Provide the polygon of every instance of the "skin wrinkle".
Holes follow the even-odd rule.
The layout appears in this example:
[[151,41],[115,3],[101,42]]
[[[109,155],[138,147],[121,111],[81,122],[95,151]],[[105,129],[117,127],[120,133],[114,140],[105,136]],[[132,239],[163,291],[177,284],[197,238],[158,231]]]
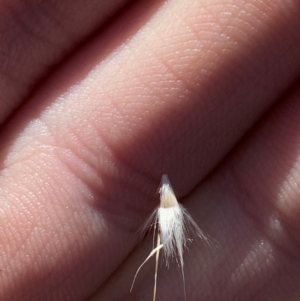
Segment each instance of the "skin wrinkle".
[[[239,292],[243,292],[243,296],[246,294],[248,296],[247,300],[253,300],[253,296],[255,296],[257,293],[258,295],[260,288],[255,294],[255,290],[254,289],[254,294],[252,297],[244,291],[242,287],[233,295],[227,296],[228,300],[240,300],[240,296]],[[249,288],[251,288],[251,286],[249,283],[249,278],[247,282],[248,283],[247,286]],[[262,287],[263,285],[259,280],[258,285],[259,283],[259,287]],[[256,223],[257,222],[253,221],[252,223],[255,227]],[[251,241],[251,237],[248,237],[249,241]],[[276,252],[274,253],[278,253],[277,251],[278,251],[276,247],[275,250],[276,248]],[[256,281],[256,277],[252,278]],[[247,246],[245,246],[246,248],[246,250],[248,250]],[[246,217],[248,217],[247,215],[247,211],[246,213]],[[259,233],[261,233],[259,229],[258,232]],[[250,245],[252,245],[252,242],[250,242]],[[272,272],[274,274],[276,270]],[[267,273],[270,274],[270,271]],[[273,277],[272,275],[271,273],[271,277]],[[240,258],[244,258],[244,255],[243,257]],[[250,219],[252,219],[251,216]],[[247,233],[244,234],[247,235]],[[286,258],[286,256],[283,257]],[[259,262],[256,263],[259,264]],[[231,291],[232,293],[232,288]],[[236,261],[235,259],[234,261]],[[219,268],[221,268],[220,266]]]
[[[116,207],[113,201],[117,196],[111,193],[115,189],[106,187],[101,181],[101,177],[108,177],[103,170],[101,175],[97,173],[98,168],[96,168],[97,164],[91,164],[95,160],[90,161],[91,156],[85,152],[85,145],[81,141],[80,136],[76,135],[77,138],[75,143],[78,149],[78,143],[80,140],[80,145],[79,149],[84,149],[82,153],[78,153],[70,152],[70,143],[66,140],[63,142],[64,146],[60,143],[61,147],[55,149],[55,151],[59,160],[68,170],[73,175],[78,174],[82,176],[76,178],[90,193],[88,204],[96,208],[101,207],[101,213],[107,217],[113,225],[128,229],[128,233],[134,233],[136,228],[132,226],[131,218],[125,218],[126,214],[123,214],[127,211],[130,211],[130,215],[135,214],[135,216],[144,215],[146,211],[137,204],[133,206],[133,202],[127,202],[120,208]],[[116,156],[115,152],[106,142],[105,145],[109,152],[108,156],[110,161],[117,162],[119,166],[123,166],[123,172],[126,176],[126,179],[130,178],[129,174],[132,174],[134,170],[132,166],[127,166],[128,162],[123,162],[121,156]],[[123,190],[132,191],[139,191],[141,195],[138,199],[142,199],[145,198],[145,190],[127,181],[124,184],[121,177],[118,185],[124,187]],[[141,176],[143,172],[139,171],[134,171]],[[96,159],[95,154],[92,157]]]
[[[27,39],[32,39],[31,43],[34,41],[38,41],[42,44],[48,44],[48,46],[59,46],[58,44],[54,44],[49,38],[49,35],[43,34],[40,30],[40,26],[36,26],[37,24],[40,25],[43,23],[43,18],[39,19],[35,18],[37,13],[33,10],[35,8],[29,0],[27,9],[21,9],[13,4],[8,2],[4,1],[1,8],[5,10],[14,28],[18,29],[18,32],[16,36],[20,40],[24,34],[26,39],[24,37],[24,42],[21,44],[25,45]],[[19,55],[15,55],[16,58],[20,57]],[[65,40],[68,37],[65,35]],[[37,65],[40,63],[36,61]],[[49,22],[50,18],[46,21]],[[25,71],[30,71],[29,69]],[[40,10],[37,11],[40,13]]]
[[[266,282],[272,280],[275,276],[279,269],[276,265],[274,258],[273,259],[273,267],[268,266],[269,275],[263,275],[261,270],[264,268],[266,260],[265,256],[256,250],[258,248],[255,246],[258,242],[252,242],[251,245],[251,249],[250,253],[247,248],[248,253],[243,259],[242,257],[242,262],[238,265],[236,270],[231,275],[235,277],[236,281],[231,283],[240,289],[236,290],[235,297],[232,296],[228,299],[235,299],[242,291],[251,301],[254,297],[264,287]],[[239,282],[244,282],[245,277],[248,277],[247,284],[248,282],[247,289],[248,287],[247,294],[243,288],[243,285],[239,285]],[[272,245],[268,255],[274,253],[273,247]],[[264,245],[268,244],[267,239],[264,238],[263,241]],[[250,281],[255,282],[251,286]],[[273,271],[271,275],[269,271]],[[258,258],[263,256],[263,258],[261,259]],[[247,268],[248,264],[251,267]],[[251,290],[252,292],[252,298],[251,295]],[[255,227],[255,222],[253,224]],[[254,284],[257,282],[257,285]],[[260,231],[257,232],[261,233]]]
[[[141,208],[131,205],[132,202],[126,202],[127,205],[124,204],[120,210],[115,206],[113,201],[117,196],[112,197],[110,192],[115,190],[114,189],[108,188],[100,181],[101,177],[106,177],[103,168],[101,175],[97,173],[99,163],[97,163],[97,157],[95,151],[96,150],[86,149],[87,144],[76,132],[68,129],[69,134],[67,136],[68,138],[63,140],[58,137],[56,137],[56,141],[61,147],[54,149],[61,163],[67,167],[71,174],[76,174],[81,176],[77,180],[91,192],[92,197],[88,202],[89,204],[98,208],[100,206],[99,202],[102,198],[101,204],[105,200],[106,206],[101,208],[102,213],[109,217],[110,221],[117,225],[124,228],[124,225],[129,232],[135,231],[126,218],[124,220],[124,210],[134,212],[138,216],[141,212]],[[101,140],[101,144],[104,144],[107,150],[106,155],[106,160],[117,162],[119,166],[123,166],[124,173],[127,180],[129,174],[132,174],[134,170],[132,166],[127,166],[128,162],[123,162],[121,156],[116,156],[116,151],[109,146],[102,137]],[[123,190],[133,191],[141,191],[142,195],[140,198],[144,198],[145,191],[139,188],[135,185],[130,184],[129,187],[124,188]],[[76,149],[80,149],[81,151],[75,153],[71,151],[76,144]],[[141,171],[134,171],[140,175],[142,175]],[[101,145],[102,153],[104,153],[104,149]],[[57,129],[62,128],[58,124]],[[55,135],[52,129],[52,136]],[[55,140],[54,138],[53,144],[55,144]],[[118,214],[119,210],[122,214]]]
[[[226,243],[226,249],[221,251],[227,254],[223,257],[222,257],[221,261],[216,268],[218,271],[219,269],[223,270],[223,277],[220,278],[222,283],[224,287],[222,292],[219,294],[229,300],[233,300],[237,296],[240,291],[243,291],[245,296],[247,295],[247,290],[245,293],[244,283],[243,279],[239,279],[239,286],[235,285],[234,281],[230,278],[236,275],[236,270],[239,269],[242,263],[245,259],[246,254],[251,247],[252,249],[254,235],[251,232],[252,221],[245,218],[242,211],[242,215],[235,215],[236,220],[233,223],[233,227],[234,226],[238,235],[232,238],[232,241],[228,242],[233,246],[234,251],[234,255],[226,253],[226,250],[228,253],[228,248]],[[239,237],[238,237],[242,233],[249,238],[247,240],[241,247],[239,244]],[[250,278],[249,280],[247,287],[251,286],[250,285]],[[228,269],[228,261],[231,263]],[[237,207],[239,213],[241,208]],[[218,294],[214,295],[217,299]]]
[[[110,4],[107,0],[106,5],[102,5],[97,1],[90,1],[88,6],[83,6],[79,13],[75,10],[82,5],[80,1],[69,1],[63,4],[65,10],[61,9],[62,1],[57,1],[41,2],[36,0],[16,1],[13,2],[4,0],[0,8],[0,14],[2,17],[2,22],[0,22],[0,32],[2,32],[2,53],[6,54],[5,63],[1,62],[1,72],[3,76],[0,84],[3,88],[0,120],[1,124],[13,110],[19,105],[35,86],[36,83],[55,65],[60,61],[85,38],[89,36],[95,29],[101,25],[122,6],[129,1],[125,0],[114,1],[114,4]],[[71,18],[67,17],[75,11],[78,13]],[[83,17],[85,17],[80,23],[81,27],[78,31],[79,21]],[[89,14],[89,19],[85,16]],[[67,9],[69,5],[71,9]],[[100,10],[100,14],[96,13]]]
[[[276,159],[277,165],[279,170],[288,170],[287,177],[291,176],[291,172],[295,162],[294,159],[295,157],[296,159],[299,153],[297,149],[298,144],[299,144],[295,138],[288,138],[289,136],[293,137],[296,135],[287,135],[285,131],[277,133],[276,137],[280,143],[277,143],[275,148],[272,146],[273,140],[270,140],[269,146],[272,151],[269,155],[273,156],[269,158],[278,157],[282,157],[287,158],[284,165],[280,163],[282,159],[280,160]],[[295,132],[295,124],[297,124],[295,117],[290,118],[281,121],[282,127],[293,128],[293,133],[298,132],[298,127]],[[282,182],[280,180],[282,176],[281,173],[277,174],[270,170],[270,163],[267,163],[269,167],[267,172],[272,178],[272,183],[277,181]],[[273,198],[277,199],[278,193],[277,189],[276,191],[271,190],[270,192],[267,190],[266,196],[268,200],[272,201]],[[274,117],[273,117],[268,127],[269,132],[271,129],[272,122],[274,122]],[[279,116],[280,109],[274,111],[274,116]],[[287,151],[287,145],[290,145],[289,154]],[[298,106],[294,106],[294,110],[298,110]],[[286,102],[293,108],[290,101]],[[295,152],[291,152],[291,145]],[[268,185],[268,190],[272,186]],[[262,187],[258,186],[258,189],[262,189]],[[278,186],[281,190],[282,185]],[[288,105],[282,107],[288,108]],[[291,199],[286,196],[285,199]],[[272,196],[267,194],[272,193]],[[293,109],[290,109],[291,113]],[[297,173],[295,176],[298,177]]]
[[[119,167],[121,171],[120,174],[121,172],[121,177],[119,178],[123,179],[121,178],[125,178],[126,174],[126,168],[125,170],[123,169],[124,170],[124,174],[122,174],[122,168],[124,168],[120,165]],[[150,192],[152,186],[155,186],[151,184],[152,185],[145,185],[148,187],[144,189],[149,189]],[[141,166],[137,164],[138,165],[133,166],[135,167],[139,168],[137,167]],[[120,131],[120,134],[122,134],[125,132]],[[154,171],[153,173],[153,179],[154,177]],[[118,167],[118,162],[116,164]],[[133,172],[132,174],[134,175],[135,173]],[[123,146],[123,144],[120,145]],[[177,140],[172,140],[175,141]],[[187,187],[186,189],[188,190]],[[138,136],[137,138],[139,138]],[[150,145],[149,143],[148,145]],[[135,146],[134,144],[133,146]],[[122,123],[122,120],[121,121]],[[128,120],[127,121],[128,123]],[[120,124],[121,126],[121,123]],[[118,136],[117,137],[118,139]],[[115,145],[116,147],[116,144]],[[167,149],[167,146],[166,147]],[[151,148],[150,149],[151,151]],[[126,149],[125,150],[126,152]],[[126,189],[127,191],[127,188]]]
[[[232,177],[231,183],[235,183],[236,188],[240,192],[234,192],[237,194],[243,195],[241,205],[244,211],[249,217],[255,221],[254,223],[259,230],[259,232],[267,236],[269,241],[275,246],[277,250],[281,252],[286,258],[290,257],[294,258],[299,253],[299,249],[300,245],[296,242],[287,229],[282,228],[280,234],[278,231],[279,236],[275,236],[272,232],[277,230],[273,229],[272,228],[270,233],[269,225],[266,219],[262,219],[263,215],[273,216],[277,218],[279,212],[275,211],[277,210],[269,204],[265,204],[258,205],[253,194],[249,190],[245,184],[241,182],[238,172],[234,167],[231,168],[230,177]],[[287,242],[289,242],[289,249],[286,249]],[[260,205],[260,209],[256,207]],[[281,237],[285,237],[284,241]]]
[[[254,299],[260,298],[262,300],[274,300],[274,298],[278,298],[278,294],[271,289],[269,289],[270,293],[266,294],[264,288],[265,287],[261,287],[254,296]],[[289,276],[290,270],[290,268],[286,267],[282,267],[280,271],[273,277],[274,282],[276,282],[280,284],[281,283],[280,278],[280,274],[284,274],[288,276]],[[294,293],[290,293],[296,290],[292,282],[293,279],[290,279],[290,276],[289,279],[291,281],[287,281],[287,284],[285,288],[282,289],[286,291],[286,295],[290,297],[291,295],[295,295]],[[299,280],[299,276],[300,275],[296,276]],[[268,283],[267,286],[269,286]],[[297,294],[298,296],[300,295],[298,294]]]
[[[284,257],[290,257],[285,255],[287,254],[284,254]],[[257,293],[258,296],[259,292],[259,290]],[[236,181],[231,181],[234,182]],[[255,223],[254,222],[254,224],[255,224]],[[276,249],[277,249],[277,248],[276,247]]]
[[[7,17],[9,24],[11,24],[10,28],[13,28],[5,35],[7,36],[11,35],[14,29],[16,31],[15,38],[12,39],[12,43],[11,48],[14,49],[13,46],[15,40],[22,46],[28,43],[28,40],[31,40],[30,44],[35,44],[34,48],[45,43],[54,46],[54,44],[49,42],[49,35],[43,35],[38,33],[34,28],[39,28],[44,26],[38,26],[35,24],[31,26],[29,23],[33,21],[28,16],[27,20],[20,15],[24,12],[27,13],[27,9],[31,9],[31,6],[26,9],[21,10],[17,11],[14,4],[6,3],[5,0],[2,6],[2,12],[4,7],[7,12],[8,17]],[[26,85],[30,80],[29,74],[23,72],[32,72],[32,68],[25,69],[29,62],[32,63],[27,57],[25,62],[22,58],[20,62],[20,57],[23,58],[23,56],[19,54],[26,51],[26,47],[19,47],[18,51],[8,52],[12,54],[11,59],[13,64],[18,63],[18,68],[15,69],[19,71],[16,76],[20,78],[20,71],[23,71],[22,77],[24,81],[23,85]],[[41,61],[35,61],[35,65],[38,66]],[[25,33],[26,38],[20,39],[24,33]],[[34,13],[30,12],[31,16],[34,16]],[[19,62],[16,62],[16,59],[19,59]],[[22,68],[19,68],[21,64]],[[57,47],[59,45],[55,45]]]
[[[76,167],[75,162],[79,163],[71,157],[68,157],[64,155],[60,150],[58,153],[58,155],[63,164],[64,160],[66,160],[67,165],[71,168],[73,174],[83,174],[83,178],[81,179],[83,184],[87,184],[93,193],[93,194],[98,196],[98,200],[100,195],[102,195],[103,199],[107,199],[106,203],[109,203],[110,197],[108,197],[109,195],[109,191],[105,192],[103,190],[103,185],[99,183],[95,183],[95,177],[91,176],[89,176],[84,172],[78,172],[81,168]],[[69,143],[68,140],[60,141],[60,145],[62,146],[61,141],[64,144],[63,149],[73,149],[72,144],[77,146],[78,148],[78,143],[77,143],[80,139],[80,145],[79,149],[82,149],[82,142],[80,138],[80,136],[76,135],[78,138],[75,143]],[[96,170],[95,168],[95,164],[90,160],[90,156],[86,154],[83,158],[79,153],[75,154],[72,154],[79,158],[78,156],[80,156],[83,161],[87,163],[88,167],[88,169],[93,168],[91,169]],[[119,162],[119,166],[120,165],[124,166],[124,163],[121,162],[120,159],[115,158],[111,157],[113,153],[110,149],[106,155],[107,156],[112,158],[108,159],[111,161]],[[132,169],[131,167],[129,168],[123,168],[129,170],[132,172]],[[67,136],[70,137],[70,134],[72,134],[72,130]],[[96,179],[99,178],[100,180],[100,175],[97,175]],[[102,138],[101,140],[103,144],[104,139]],[[108,144],[106,143],[105,144],[107,149]],[[74,167],[77,171],[76,173],[74,169],[73,170]],[[102,151],[103,154],[103,147],[101,147]],[[95,149],[91,151],[94,153]],[[60,127],[58,123],[58,128]],[[94,155],[92,157],[96,158]],[[82,181],[84,178],[86,180]],[[133,188],[136,189],[137,187]],[[112,207],[110,210],[113,209]],[[110,215],[112,215],[111,212]]]
[[[250,215],[257,219],[258,223],[264,227],[262,228],[269,227],[266,221],[259,223],[260,216],[265,212],[271,212],[275,210],[276,214],[277,215],[281,216],[281,221],[279,218],[279,224],[280,230],[279,228],[279,233],[277,229],[271,229],[272,232],[277,231],[277,235],[275,236],[271,234],[270,239],[276,244],[279,249],[283,247],[281,246],[288,245],[290,249],[283,249],[283,251],[287,257],[292,257],[296,256],[299,252],[299,244],[291,234],[291,229],[283,226],[282,214],[272,203],[272,198],[266,196],[270,203],[268,206],[264,205],[263,209],[259,210],[255,208],[250,209],[249,205],[247,205],[246,210],[249,211]],[[244,183],[243,182],[244,191],[246,187],[251,187],[256,186],[254,181],[250,186]],[[237,171],[237,175],[235,177],[235,182],[238,183],[239,176]],[[255,196],[251,196],[252,200],[249,204],[254,203]],[[281,237],[285,237],[284,241]],[[288,222],[286,219],[285,224]],[[250,189],[250,193],[253,194],[251,191]],[[243,201],[247,204],[248,202]],[[273,208],[272,210],[269,208]]]

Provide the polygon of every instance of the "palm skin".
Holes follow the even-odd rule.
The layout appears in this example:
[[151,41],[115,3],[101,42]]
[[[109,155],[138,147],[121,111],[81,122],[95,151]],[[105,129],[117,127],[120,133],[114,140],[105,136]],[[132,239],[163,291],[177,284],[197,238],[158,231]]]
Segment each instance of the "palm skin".
[[[152,300],[154,262],[150,261],[139,274],[133,292],[129,291],[135,271],[152,249],[152,240],[139,241],[137,233],[159,201],[156,193],[162,173],[168,174],[178,195],[202,230],[210,236],[217,247],[207,246],[200,241],[193,241],[184,255],[187,300],[299,300],[300,255],[299,238],[300,224],[299,161],[300,137],[299,133],[300,93],[298,81],[300,64],[299,1],[155,1],[151,2],[93,1],[55,1],[43,3],[27,0],[1,3],[1,72],[1,181],[0,300]],[[183,300],[182,278],[175,262],[169,269],[159,268],[157,300]]]

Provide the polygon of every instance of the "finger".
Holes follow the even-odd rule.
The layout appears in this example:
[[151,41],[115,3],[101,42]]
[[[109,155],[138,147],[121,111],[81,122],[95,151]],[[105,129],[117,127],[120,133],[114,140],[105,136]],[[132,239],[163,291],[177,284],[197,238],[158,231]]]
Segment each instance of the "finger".
[[17,106],[27,97],[29,93],[39,80],[47,74],[55,64],[58,64],[72,50],[81,43],[107,20],[128,1],[127,0],[107,1],[45,1],[43,2],[34,0],[20,1],[11,1],[3,0],[0,5],[0,42],[1,46],[0,53],[0,88],[1,92],[0,105],[0,123],[2,123]]
[[[79,55],[39,93],[18,115],[14,135],[8,134],[14,125],[6,129],[6,149],[2,153],[4,160],[4,170],[2,174],[2,196],[9,205],[4,211],[3,223],[9,225],[6,246],[14,246],[7,250],[3,265],[7,268],[3,292],[12,300],[20,298],[20,290],[24,299],[45,298],[44,291],[55,286],[48,298],[67,294],[72,301],[85,296],[108,277],[133,247],[132,232],[137,230],[145,216],[154,205],[153,196],[162,172],[168,172],[181,195],[187,193],[216,165],[232,146],[296,76],[295,60],[299,54],[294,28],[298,26],[297,11],[292,7],[284,8],[278,1],[276,6],[270,5],[263,24],[258,20],[252,27],[245,26],[254,19],[252,14],[239,15],[230,23],[195,34],[208,18],[213,21],[224,11],[238,12],[236,4],[228,7],[219,6],[210,13],[203,13],[203,6],[196,2],[179,3],[170,1],[162,7],[148,20],[139,32],[141,9],[137,6],[97,41]],[[138,32],[122,47],[113,48],[134,31]],[[244,29],[247,39],[242,39],[234,32],[244,24]],[[63,79],[76,72],[76,85]],[[277,85],[267,79],[265,72],[273,72]],[[223,33],[229,37],[229,42],[218,42]],[[23,215],[29,226],[25,228],[18,217]],[[255,30],[264,31],[257,42]],[[224,68],[232,68],[230,80]],[[284,11],[280,27],[275,17],[281,16]],[[172,28],[166,26],[156,35],[163,24],[173,24]],[[31,269],[33,262],[37,262],[38,270]],[[40,103],[40,111],[36,111],[36,103]],[[262,84],[254,87],[253,80]],[[250,44],[257,52],[249,51]],[[114,48],[115,52],[110,56],[106,56]],[[240,93],[233,93],[238,85]],[[31,258],[24,257],[30,250]],[[137,22],[128,26],[129,20]],[[11,190],[15,193],[6,196]],[[43,251],[47,256],[40,257]],[[85,70],[79,69],[84,64]]]
[[[300,295],[299,279],[300,271],[299,259],[300,205],[299,201],[300,195],[299,188],[300,176],[299,159],[300,140],[298,119],[300,112],[300,85],[298,85],[291,94],[284,98],[260,124],[246,141],[235,150],[226,162],[188,197],[184,200],[197,222],[204,232],[212,237],[216,248],[207,247],[204,241],[193,241],[186,250],[184,258],[185,284],[188,300],[255,300],[259,301],[272,300],[298,300]],[[154,261],[149,263],[140,271],[131,294],[128,289],[136,270],[152,248],[150,238],[137,250],[89,301],[94,301],[107,299],[120,300],[151,299],[153,294]],[[184,295],[183,279],[177,265],[174,261],[169,269],[162,264],[158,274],[158,293],[157,300],[182,299]]]
[[[169,174],[176,174],[175,184],[181,194],[185,194],[220,161],[251,126],[298,77],[299,45],[297,36],[298,16],[299,10],[291,5],[287,7],[279,2],[275,4],[265,3],[268,9],[263,5],[249,6],[249,14],[243,12],[228,24],[220,18],[227,12],[234,14],[243,8],[244,2],[240,2],[241,8],[221,6],[216,8],[208,4],[206,8],[201,4],[187,4],[182,7],[181,3],[172,2],[160,10],[146,26],[124,45],[120,46],[141,24],[140,19],[128,26],[140,13],[139,6],[131,12],[77,57],[77,63],[71,63],[66,67],[65,72],[56,78],[36,99],[28,109],[29,110],[46,97],[48,101],[44,106],[48,106],[60,93],[64,93],[64,102],[59,101],[61,108],[68,108],[68,113],[73,119],[72,127],[79,129],[89,126],[92,119],[95,130],[90,134],[101,138],[120,162],[130,165],[132,169],[141,170],[152,179],[160,177],[162,169]],[[65,94],[68,87],[81,80],[81,84],[76,87],[76,93]],[[208,19],[212,22],[219,18],[219,23],[214,24],[202,31]],[[66,139],[68,127],[61,134],[61,141]],[[57,127],[65,121],[60,117],[55,123]],[[182,11],[182,17],[175,16],[178,11]],[[263,14],[265,19],[263,23],[259,19]],[[102,147],[94,148],[95,154]],[[237,30],[243,32],[242,36],[237,34]],[[226,35],[225,42],[219,39]],[[253,26],[248,26],[248,22],[254,22]],[[51,116],[55,116],[55,106]],[[264,9],[268,10],[268,14],[264,14]],[[174,24],[171,28],[165,24]],[[106,56],[113,50],[112,56]],[[84,130],[81,135],[87,134]]]
[[[196,287],[195,301],[201,296],[205,299],[212,300],[222,299],[227,300],[295,300],[300,297],[299,277],[300,273],[299,254],[299,242],[300,222],[299,218],[300,206],[299,200],[300,196],[299,187],[300,177],[299,160],[300,138],[299,140],[300,88],[299,82],[289,94],[285,96],[256,128],[253,134],[241,145],[237,149],[211,180],[209,184],[204,186],[194,199],[212,200],[214,211],[213,215],[208,214],[214,236],[220,242],[219,253],[215,260],[209,260],[213,254],[195,253],[199,261],[198,269],[204,266],[208,270],[201,277],[203,285],[201,289],[198,281],[191,276],[196,274],[190,273],[191,290]],[[192,257],[190,267],[192,272],[196,261]],[[200,212],[201,208],[197,209],[192,213],[204,216]],[[207,268],[207,261],[212,266]],[[202,256],[207,256],[205,261]]]

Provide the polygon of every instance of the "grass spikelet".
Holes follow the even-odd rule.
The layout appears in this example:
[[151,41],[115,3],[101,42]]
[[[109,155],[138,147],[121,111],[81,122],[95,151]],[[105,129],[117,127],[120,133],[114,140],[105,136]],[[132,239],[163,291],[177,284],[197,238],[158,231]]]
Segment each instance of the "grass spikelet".
[[140,266],[135,274],[131,288],[131,292],[138,273],[143,266],[152,256],[156,255],[156,260],[154,278],[154,284],[153,301],[157,300],[156,299],[158,264],[160,251],[162,250],[164,260],[167,266],[169,266],[170,262],[175,259],[180,266],[182,274],[184,287],[184,296],[186,301],[185,277],[184,270],[183,252],[186,248],[187,244],[190,240],[189,236],[196,236],[208,242],[208,239],[197,225],[184,207],[178,202],[171,184],[167,175],[163,175],[159,191],[160,197],[160,204],[151,215],[143,229],[147,228],[154,225],[154,235],[157,239],[156,245],[145,260]]

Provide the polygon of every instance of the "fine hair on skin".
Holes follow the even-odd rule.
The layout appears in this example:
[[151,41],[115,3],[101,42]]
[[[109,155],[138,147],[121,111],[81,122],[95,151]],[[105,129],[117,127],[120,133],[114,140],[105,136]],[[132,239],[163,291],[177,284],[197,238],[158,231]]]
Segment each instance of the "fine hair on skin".
[[163,258],[167,266],[169,266],[170,262],[175,259],[181,269],[183,279],[184,291],[184,296],[186,301],[186,294],[184,268],[183,253],[187,246],[187,242],[192,240],[188,236],[198,237],[208,243],[208,239],[201,230],[184,207],[178,202],[168,177],[165,173],[163,176],[162,174],[161,184],[159,189],[160,199],[160,203],[143,227],[144,233],[152,225],[154,229],[154,240],[156,236],[156,245],[145,260],[136,271],[130,291],[132,291],[137,275],[143,266],[151,257],[155,255],[156,260],[155,264],[154,283],[153,301],[157,300],[156,298],[158,266],[160,251],[162,250],[163,254]]

